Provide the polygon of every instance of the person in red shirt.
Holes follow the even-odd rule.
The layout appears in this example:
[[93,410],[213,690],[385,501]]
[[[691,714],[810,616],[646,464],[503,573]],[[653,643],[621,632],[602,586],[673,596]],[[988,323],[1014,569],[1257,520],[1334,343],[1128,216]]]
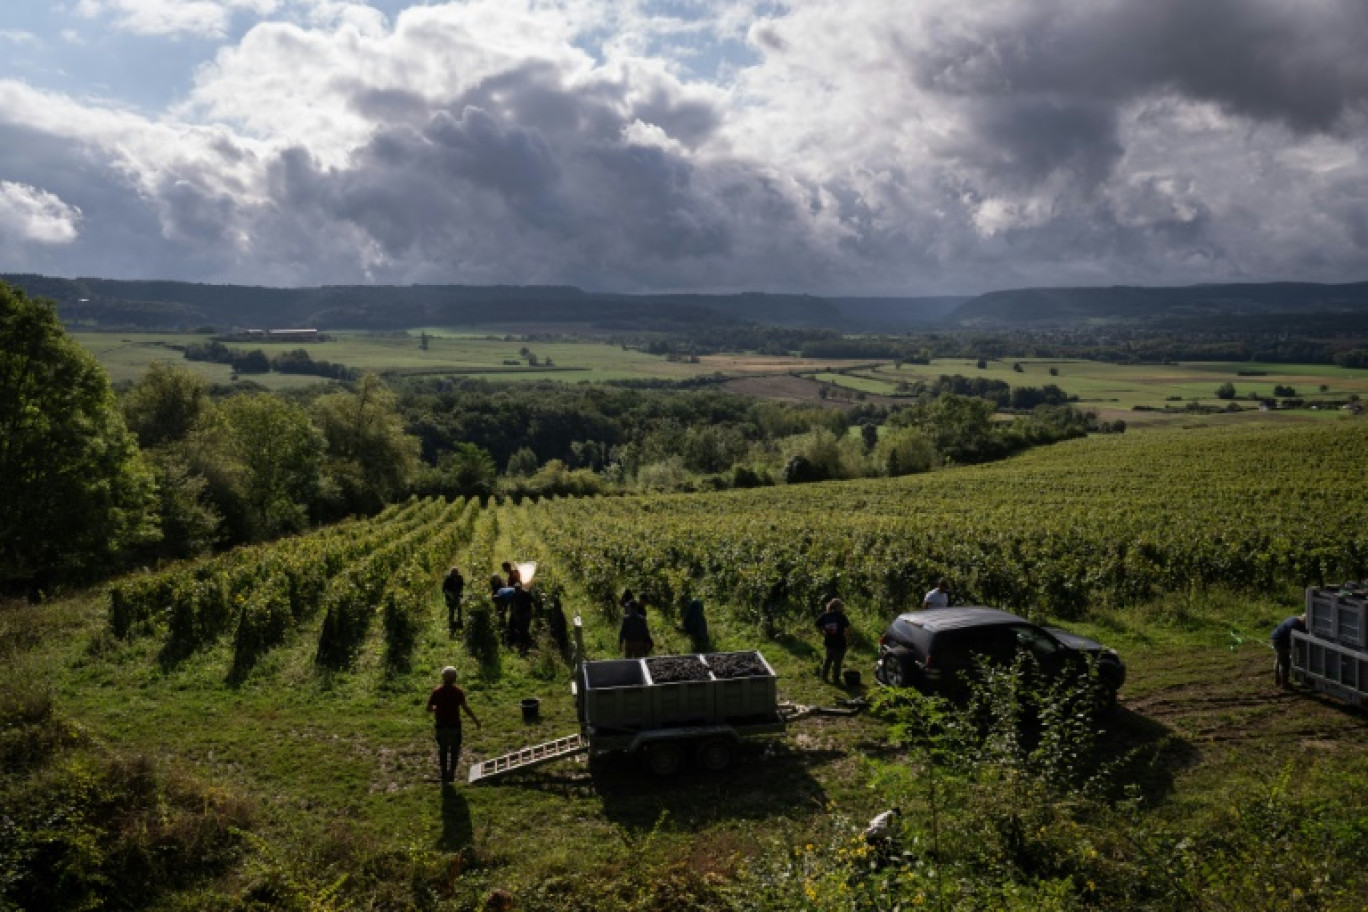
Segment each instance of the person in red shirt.
[[465,712],[479,728],[480,722],[468,705],[464,691],[455,684],[458,674],[456,667],[448,666],[441,671],[443,683],[432,691],[427,702],[427,711],[434,714],[435,736],[439,750],[439,761],[441,773],[441,781],[445,783],[454,781],[456,769],[462,746],[462,732],[461,711]]

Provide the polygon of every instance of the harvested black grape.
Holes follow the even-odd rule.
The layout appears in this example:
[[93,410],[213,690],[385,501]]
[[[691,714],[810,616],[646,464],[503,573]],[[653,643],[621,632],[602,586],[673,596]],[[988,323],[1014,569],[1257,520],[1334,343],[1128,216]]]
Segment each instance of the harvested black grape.
[[704,657],[716,678],[735,678],[761,676],[768,676],[770,673],[756,652],[744,653],[721,653],[709,654]]
[[671,683],[687,681],[709,680],[708,668],[696,656],[665,656],[661,657],[648,658],[646,662],[652,679],[655,683]]

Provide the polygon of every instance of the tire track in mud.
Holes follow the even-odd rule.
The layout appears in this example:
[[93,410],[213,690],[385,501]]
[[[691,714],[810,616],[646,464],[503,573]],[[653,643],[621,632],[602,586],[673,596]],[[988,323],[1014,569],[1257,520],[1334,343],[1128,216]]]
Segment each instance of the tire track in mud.
[[[1253,649],[1236,652],[1207,650],[1172,656],[1156,673],[1183,672],[1184,681],[1155,688],[1132,698],[1122,698],[1123,710],[1166,729],[1194,745],[1228,745],[1235,746],[1265,745],[1281,751],[1290,743],[1319,750],[1368,747],[1368,716],[1307,688],[1281,689],[1272,684],[1271,655]],[[1186,672],[1194,660],[1207,665],[1201,674]]]

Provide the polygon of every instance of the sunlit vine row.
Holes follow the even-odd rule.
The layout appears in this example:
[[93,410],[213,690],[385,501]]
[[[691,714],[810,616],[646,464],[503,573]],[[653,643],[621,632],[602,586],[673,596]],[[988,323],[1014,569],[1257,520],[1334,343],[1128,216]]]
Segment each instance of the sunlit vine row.
[[712,494],[547,502],[527,509],[556,562],[596,602],[610,602],[625,581],[650,589],[655,598],[673,602],[692,592],[732,606],[761,623],[777,624],[837,593],[889,612],[912,606],[938,575],[950,576],[958,602],[999,605],[1032,614],[1074,618],[1097,604],[1123,605],[1195,587],[1218,585],[1254,591],[1368,576],[1368,490],[1365,483],[1368,423],[1337,421],[1320,425],[1160,431],[1074,441],[996,464],[888,481],[818,484]]
[[[109,595],[109,627],[117,637],[163,634],[163,658],[175,661],[215,641],[228,630],[233,632],[235,670],[248,668],[263,651],[282,641],[286,632],[324,607],[349,621],[336,626],[350,634],[368,628],[369,614],[364,623],[354,623],[357,612],[378,610],[388,576],[417,555],[420,559],[419,572],[430,572],[457,548],[480,512],[476,502],[449,505],[438,498],[392,506],[370,520],[345,522],[310,534],[235,550],[198,563],[183,564],[129,578],[112,586]],[[331,642],[320,635],[320,654],[336,655]],[[393,627],[397,631],[409,625],[407,608]],[[368,600],[362,609],[355,593],[359,591]],[[416,579],[415,571],[403,578]]]

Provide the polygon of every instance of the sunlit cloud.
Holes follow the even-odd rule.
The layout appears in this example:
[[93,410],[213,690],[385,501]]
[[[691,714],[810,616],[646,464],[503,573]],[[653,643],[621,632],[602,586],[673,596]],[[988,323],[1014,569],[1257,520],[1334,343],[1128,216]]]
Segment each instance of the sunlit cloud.
[[45,244],[66,244],[76,240],[81,213],[78,208],[68,205],[55,195],[31,186],[7,181],[0,181],[0,235],[12,240]]

